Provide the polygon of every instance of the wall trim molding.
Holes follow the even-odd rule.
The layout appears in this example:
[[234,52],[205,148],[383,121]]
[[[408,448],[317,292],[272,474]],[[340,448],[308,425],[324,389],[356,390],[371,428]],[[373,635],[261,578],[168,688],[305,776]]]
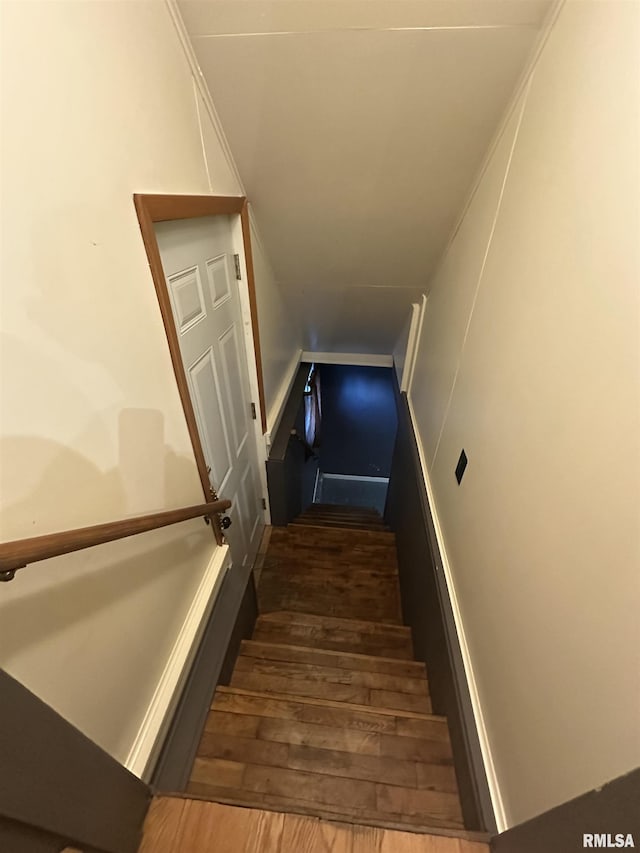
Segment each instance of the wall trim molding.
[[216,548],[206,568],[170,654],[129,754],[125,762],[125,767],[141,779],[148,779],[158,756],[173,715],[198,648],[206,625],[230,561],[229,545],[224,545]]
[[538,37],[529,56],[528,60],[517,81],[512,94],[502,115],[477,172],[473,179],[470,189],[447,240],[445,247],[436,266],[432,272],[429,283],[435,278],[459,230],[497,147],[505,131],[511,117],[522,95],[529,84],[538,64],[539,60],[566,0],[554,0],[540,28]]
[[440,522],[435,498],[429,474],[424,450],[417,426],[414,410],[409,396],[407,396],[408,409],[415,437],[423,480],[431,512],[438,552],[433,555],[436,560],[436,571],[441,573],[444,579],[452,611],[475,723],[497,829],[500,834],[507,829],[506,815],[481,704],[476,680],[465,632],[455,585]]
[[415,332],[411,339],[411,350],[408,346],[400,391],[409,395],[413,381],[416,363],[422,337],[422,332],[428,299],[428,295],[423,294],[419,303],[417,315],[413,319],[415,323]]
[[389,483],[389,477],[382,477],[362,475],[347,475],[322,472],[322,479],[329,479],[351,481],[363,481],[370,482]]
[[393,367],[393,356],[389,354],[361,354],[355,353],[321,352],[303,351],[301,360],[305,362],[315,362],[321,364],[330,364],[354,366]]
[[212,97],[196,56],[176,0],[165,0],[165,4],[176,32],[199,95],[200,94],[228,166],[237,182],[241,195],[246,196],[243,183],[214,104]]
[[402,370],[400,385],[400,391],[406,392],[409,387],[409,382],[413,371],[419,338],[419,334],[423,312],[423,308],[426,303],[426,297],[424,297],[420,304],[412,302],[410,319],[407,340],[407,344],[404,364]]
[[265,435],[265,439],[268,450],[272,443],[272,438],[277,431],[279,425],[292,389],[298,370],[300,364],[303,360],[303,353],[301,349],[297,349],[294,354],[284,373],[279,387],[267,412],[267,429]]

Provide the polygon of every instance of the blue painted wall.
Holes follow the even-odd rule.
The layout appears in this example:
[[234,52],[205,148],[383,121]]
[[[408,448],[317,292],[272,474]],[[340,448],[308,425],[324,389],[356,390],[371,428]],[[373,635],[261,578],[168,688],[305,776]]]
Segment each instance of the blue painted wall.
[[322,431],[320,453],[320,467],[323,472],[367,476],[389,477],[397,425],[397,420],[393,372],[391,368],[360,367],[336,365],[320,365],[322,412]]

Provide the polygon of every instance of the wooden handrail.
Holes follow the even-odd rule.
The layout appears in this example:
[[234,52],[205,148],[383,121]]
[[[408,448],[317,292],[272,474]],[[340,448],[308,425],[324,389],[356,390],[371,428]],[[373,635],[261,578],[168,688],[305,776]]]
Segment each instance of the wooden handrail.
[[226,499],[211,502],[112,522],[25,539],[0,544],[0,581],[8,581],[13,579],[16,570],[22,568],[31,563],[102,544],[198,517],[209,518],[230,508],[232,503]]

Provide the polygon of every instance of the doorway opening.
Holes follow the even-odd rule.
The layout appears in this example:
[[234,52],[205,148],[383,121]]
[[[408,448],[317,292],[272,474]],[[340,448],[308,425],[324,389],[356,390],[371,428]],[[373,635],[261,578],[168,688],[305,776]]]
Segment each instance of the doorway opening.
[[323,364],[315,366],[318,402],[321,418],[313,448],[318,458],[315,464],[312,502],[374,508],[383,514],[385,505],[397,424],[394,378],[392,368]]

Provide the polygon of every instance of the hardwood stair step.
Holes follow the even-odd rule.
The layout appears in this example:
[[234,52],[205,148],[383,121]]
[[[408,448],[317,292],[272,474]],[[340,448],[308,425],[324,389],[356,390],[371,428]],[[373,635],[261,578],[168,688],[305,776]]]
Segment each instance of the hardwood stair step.
[[[218,710],[279,717],[361,730],[379,731],[409,737],[442,740],[448,738],[447,720],[445,716],[390,708],[368,706],[328,699],[288,694],[268,693],[230,686],[218,685],[211,707],[218,703]],[[256,705],[254,699],[260,700]]]
[[302,516],[290,522],[289,527],[294,526],[310,526],[334,529],[342,529],[369,532],[386,532],[391,531],[389,527],[382,523],[372,523],[357,521],[353,521],[315,516]]
[[[212,802],[196,794],[175,793],[153,797],[144,827],[144,836],[139,853],[174,853],[178,850],[194,853],[213,851],[229,853],[307,853],[311,851],[366,853],[384,850],[388,853],[489,853],[489,847],[481,843],[489,839],[489,835],[437,827],[411,827],[410,833],[387,827],[369,827],[343,820],[338,823],[303,814],[288,814],[279,805],[260,808],[254,803],[244,803]],[[65,853],[74,853],[71,848],[65,848]]]
[[366,571],[374,571],[378,574],[397,575],[398,569],[395,553],[385,547],[363,545],[347,550],[331,542],[317,543],[314,548],[312,544],[304,543],[298,544],[289,540],[276,542],[270,551],[269,556],[264,562],[266,568],[277,568],[281,565],[294,565],[302,569],[317,567],[339,570],[347,567],[351,569],[359,568]]
[[249,657],[261,660],[296,662],[342,668],[349,670],[357,670],[427,681],[425,664],[417,661],[405,661],[381,656],[358,653],[349,653],[333,650],[254,640],[242,640],[239,654],[244,657]]
[[405,660],[413,660],[411,630],[406,626],[318,615],[300,612],[277,611],[260,615],[256,623],[253,636],[255,640],[339,651],[350,653],[374,655]]
[[263,806],[277,803],[288,811],[297,812],[303,808],[321,817],[330,812],[335,818],[346,817],[367,823],[387,820],[401,826],[426,823],[436,826],[464,829],[457,795],[452,793],[412,788],[326,775],[311,772],[219,759],[197,759],[186,792],[201,794],[215,799],[223,795],[231,801]]
[[349,668],[311,661],[328,659],[310,648],[305,661],[255,658],[241,649],[231,679],[231,685],[264,692],[290,693],[294,695],[333,699],[358,704],[419,711],[428,714],[432,711],[426,676],[414,677],[377,672],[366,668]]
[[318,553],[312,561],[291,554],[284,548],[280,552],[276,551],[264,565],[263,569],[269,571],[277,570],[284,575],[311,577],[315,574],[319,577],[325,577],[330,574],[347,581],[365,581],[366,579],[398,582],[398,570],[395,563],[386,564],[374,556],[370,557],[355,554],[352,559],[330,551]]
[[[492,835],[436,822],[428,823],[427,815],[421,820],[409,821],[397,820],[375,813],[356,812],[349,813],[347,809],[339,812],[319,804],[310,804],[302,800],[295,801],[289,798],[212,786],[190,783],[188,791],[175,794],[171,796],[193,800],[201,800],[227,805],[316,818],[334,823],[352,825],[360,831],[366,831],[370,827],[402,833],[403,841],[413,835],[406,848],[407,853],[441,853],[441,846],[424,845],[428,837],[460,839],[470,845],[461,847],[446,848],[447,853],[489,853],[488,844]],[[392,846],[388,849],[394,853],[399,848]]]
[[395,534],[390,531],[350,529],[317,525],[310,521],[304,524],[290,524],[286,527],[274,527],[272,534],[276,541],[284,535],[296,536],[300,538],[310,538],[313,534],[321,540],[332,541],[338,540],[350,544],[361,542],[388,544],[395,544]]
[[281,541],[271,546],[261,573],[258,593],[260,610],[264,612],[285,610],[307,612],[344,618],[369,619],[382,623],[401,624],[402,619],[395,557],[378,555],[364,548],[350,550],[339,539],[326,547],[314,549],[306,542],[304,553],[294,542]]
[[[231,734],[226,731],[205,731],[197,756],[202,760],[225,760],[314,773],[325,776],[377,782],[420,790],[427,790],[456,794],[457,790],[454,767],[450,764],[419,762],[408,759],[359,753],[348,750],[312,746],[302,743],[292,743]],[[215,715],[212,725],[216,726]]]
[[278,744],[303,746],[360,756],[384,757],[420,765],[411,784],[416,787],[436,784],[428,779],[430,771],[436,776],[441,772],[430,768],[450,768],[443,775],[447,789],[451,790],[453,776],[452,753],[446,721],[429,715],[411,716],[390,708],[381,713],[379,709],[369,709],[363,706],[339,707],[340,703],[328,706],[325,702],[309,701],[308,697],[285,696],[278,697],[259,691],[246,691],[232,687],[216,693],[197,755],[206,757],[210,736],[249,738]]

